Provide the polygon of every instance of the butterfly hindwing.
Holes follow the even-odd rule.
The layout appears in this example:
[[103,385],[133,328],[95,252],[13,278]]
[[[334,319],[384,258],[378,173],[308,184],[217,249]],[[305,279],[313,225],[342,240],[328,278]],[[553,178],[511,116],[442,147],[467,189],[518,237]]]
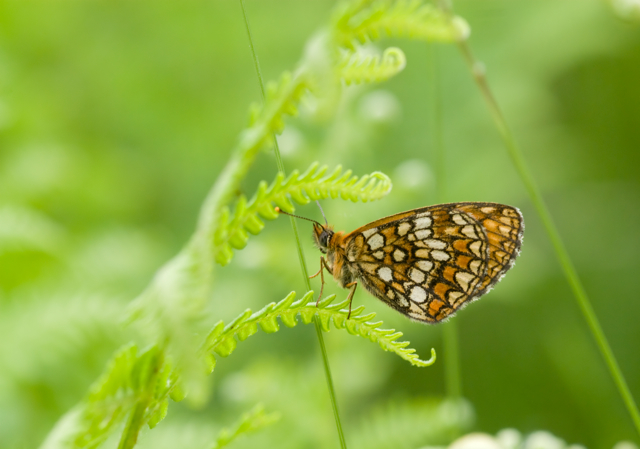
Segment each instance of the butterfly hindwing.
[[358,229],[346,237],[348,263],[356,265],[363,285],[372,294],[407,316],[418,321],[437,322],[446,318],[470,301],[487,292],[511,266],[520,248],[522,233],[522,220],[519,211],[513,207],[490,203],[456,203],[428,207],[406,212],[382,219]]

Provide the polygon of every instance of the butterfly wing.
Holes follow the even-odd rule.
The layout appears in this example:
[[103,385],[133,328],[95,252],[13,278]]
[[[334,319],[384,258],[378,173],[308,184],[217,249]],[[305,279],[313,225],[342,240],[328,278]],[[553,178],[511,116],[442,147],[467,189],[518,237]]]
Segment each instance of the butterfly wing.
[[520,212],[514,207],[493,203],[452,203],[421,208],[381,219],[360,228],[345,237],[348,262],[353,268],[364,287],[375,296],[395,309],[415,320],[432,323],[441,321],[471,301],[488,292],[512,265],[519,252],[522,240],[523,222]]

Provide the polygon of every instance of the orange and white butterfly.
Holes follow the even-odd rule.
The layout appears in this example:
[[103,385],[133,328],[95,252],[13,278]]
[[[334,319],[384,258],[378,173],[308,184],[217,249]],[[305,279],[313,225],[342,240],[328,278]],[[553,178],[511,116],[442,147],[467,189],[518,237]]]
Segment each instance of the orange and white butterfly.
[[317,246],[322,253],[320,270],[312,278],[320,274],[324,285],[323,269],[327,270],[343,288],[351,288],[349,295],[349,314],[354,292],[359,282],[374,296],[413,320],[429,323],[437,323],[452,315],[467,304],[488,292],[512,266],[520,251],[524,228],[523,216],[517,208],[496,203],[463,202],[424,207],[386,217],[363,226],[346,235],[342,231],[334,232],[331,226],[314,222],[313,237]]

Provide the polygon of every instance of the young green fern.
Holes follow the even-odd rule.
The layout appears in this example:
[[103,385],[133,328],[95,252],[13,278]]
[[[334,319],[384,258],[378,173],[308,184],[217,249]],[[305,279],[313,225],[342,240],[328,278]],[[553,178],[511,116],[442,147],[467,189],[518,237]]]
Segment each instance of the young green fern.
[[321,166],[316,162],[302,175],[295,169],[286,179],[280,172],[270,187],[264,181],[259,184],[257,191],[250,201],[243,195],[238,199],[232,217],[227,207],[221,216],[214,238],[214,253],[216,261],[222,265],[228,264],[233,256],[233,248],[240,249],[245,247],[250,233],[256,235],[264,228],[264,223],[261,219],[274,220],[278,215],[273,208],[274,203],[286,212],[293,213],[294,207],[291,200],[301,205],[320,199],[341,197],[355,202],[359,200],[365,202],[379,199],[391,191],[391,180],[380,171],[361,177],[351,175],[351,169],[343,173],[340,165],[326,176],[327,166]]
[[257,404],[253,409],[248,412],[243,414],[241,418],[230,428],[225,428],[220,431],[214,443],[209,449],[219,449],[228,445],[237,438],[245,434],[257,431],[280,420],[280,415],[276,413],[267,414],[261,404]]
[[264,104],[253,103],[250,107],[250,113],[249,126],[241,135],[240,147],[256,149],[270,142],[271,134],[280,134],[285,128],[284,115],[296,116],[298,112],[298,104],[304,92],[311,87],[304,71],[298,71],[295,75],[285,71],[278,82],[269,82],[266,87],[266,96]]
[[457,16],[452,17],[438,8],[419,0],[382,0],[370,1],[350,2],[335,16],[333,32],[338,45],[353,50],[356,42],[364,43],[377,40],[384,36],[393,37],[406,37],[414,39],[451,43],[466,39],[471,31],[465,20]]
[[278,303],[272,303],[255,313],[248,309],[227,325],[220,320],[209,334],[202,349],[212,371],[215,367],[216,361],[214,353],[226,358],[234,351],[239,341],[243,341],[256,333],[259,327],[266,333],[276,333],[280,328],[277,318],[287,327],[294,327],[298,324],[297,317],[305,324],[311,323],[316,315],[320,318],[321,328],[327,333],[331,328],[331,324],[337,329],[343,329],[353,335],[358,335],[378,344],[383,350],[392,352],[415,366],[424,367],[434,363],[436,356],[433,348],[429,360],[421,360],[414,349],[406,347],[411,343],[397,341],[403,334],[392,329],[380,329],[382,322],[368,322],[375,317],[375,313],[360,315],[365,310],[363,305],[352,310],[351,318],[347,319],[349,299],[337,304],[331,304],[335,299],[335,294],[323,299],[317,305],[313,298],[313,291],[309,291],[300,300],[295,301],[296,293],[292,292]]
[[391,78],[403,70],[406,65],[406,58],[403,52],[398,48],[394,47],[390,47],[383,52],[382,57],[376,54],[371,54],[359,49],[353,52],[346,52],[342,60],[336,67],[339,76],[347,85],[368,82],[380,82]]
[[135,445],[139,428],[144,424],[148,424],[151,429],[166,416],[169,397],[178,402],[185,396],[177,385],[177,375],[165,358],[163,351],[154,346],[140,354],[136,345],[128,344],[121,348],[114,356],[105,372],[92,386],[86,398],[60,421],[40,448],[43,449],[64,447],[83,448],[92,448],[97,447],[106,440],[109,435],[119,427],[124,419],[130,416],[122,436],[119,448],[129,448]]
[[[276,204],[286,211],[293,211],[292,200],[302,205],[314,199],[331,197],[365,201],[377,199],[388,193],[391,185],[386,175],[377,172],[359,179],[338,170],[325,177],[325,169],[314,166],[303,175],[279,176],[270,187],[262,182],[252,200],[241,197],[231,215],[230,208],[240,184],[259,151],[284,129],[286,115],[295,115],[302,96],[309,91],[322,101],[328,98],[338,105],[342,80],[346,83],[381,81],[398,73],[404,65],[404,54],[398,49],[387,49],[380,60],[368,58],[356,47],[356,43],[374,40],[384,35],[453,42],[466,38],[469,29],[463,19],[446,17],[422,2],[361,0],[350,2],[339,10],[322,41],[321,62],[308,57],[295,72],[285,72],[277,83],[268,84],[264,105],[251,107],[249,125],[240,135],[232,156],[202,205],[196,232],[182,251],[159,270],[153,280],[132,307],[135,326],[155,345],[141,355],[134,344],[117,353],[102,379],[98,381],[85,401],[62,418],[42,447],[96,447],[127,418],[127,422],[120,441],[120,448],[134,447],[140,428],[145,424],[153,426],[166,415],[169,396],[179,401],[184,395],[179,386],[189,391],[189,396],[203,401],[206,397],[203,356],[211,369],[215,363],[214,354],[229,355],[240,341],[255,333],[259,326],[268,333],[279,330],[278,318],[287,326],[296,326],[298,314],[305,324],[317,316],[324,330],[334,327],[367,338],[415,365],[426,366],[434,362],[435,354],[427,361],[421,360],[407,342],[397,342],[402,333],[380,328],[381,324],[368,322],[374,315],[361,315],[363,307],[352,310],[352,319],[347,319],[346,302],[332,305],[333,297],[326,298],[316,307],[309,294],[296,303],[292,295],[253,314],[249,310],[226,327],[219,322],[198,352],[196,322],[202,318],[203,304],[210,298],[215,262],[224,265],[232,259],[234,249],[240,249],[246,244],[249,233],[261,232],[264,219],[274,218],[272,206]],[[341,60],[340,51],[346,49],[351,53]]]

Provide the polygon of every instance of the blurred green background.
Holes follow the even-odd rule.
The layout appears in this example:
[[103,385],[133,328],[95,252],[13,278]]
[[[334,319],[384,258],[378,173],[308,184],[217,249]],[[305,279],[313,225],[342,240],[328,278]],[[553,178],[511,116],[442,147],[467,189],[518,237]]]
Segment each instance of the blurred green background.
[[[74,1],[0,1],[0,447],[24,448],[38,445],[61,415],[82,398],[116,348],[131,337],[121,323],[126,305],[147,285],[156,269],[179,250],[193,231],[200,204],[223,167],[247,118],[248,104],[261,99],[239,3],[227,0],[178,2]],[[640,268],[640,36],[637,23],[623,19],[606,1],[459,0],[454,8],[472,27],[471,46],[487,68],[489,80],[542,191],[634,395],[640,397],[638,272]],[[616,441],[639,439],[564,278],[540,222],[510,162],[481,97],[455,47],[437,45],[447,166],[445,201],[494,201],[520,206],[526,221],[524,248],[516,266],[492,293],[457,315],[463,393],[476,412],[471,429],[493,433],[510,426],[526,433],[543,428],[567,441],[593,448],[611,448]],[[357,204],[336,200],[323,202],[327,218],[339,229],[351,230],[382,216],[437,202],[432,135],[431,47],[419,42],[391,39],[378,46],[398,45],[406,52],[408,65],[400,75],[382,85],[349,87],[336,116],[322,121],[304,113],[289,122],[280,142],[286,168],[305,170],[312,161],[349,168],[359,175],[380,169],[391,177],[395,186],[390,196],[376,203]],[[141,447],[204,447],[218,429],[258,402],[283,415],[279,423],[240,442],[235,447],[337,447],[337,439],[314,327],[300,326],[268,336],[260,333],[240,345],[231,357],[220,360],[213,376],[214,396],[204,410],[194,411],[182,404],[171,404],[167,420],[141,436]],[[335,330],[325,336],[349,447],[362,447],[371,429],[384,433],[397,448],[443,443],[439,440],[412,443],[404,426],[430,426],[423,420],[429,401],[445,395],[442,326],[426,326],[408,321],[360,290],[354,299],[405,335],[425,358],[434,346],[440,355],[434,367],[417,368],[363,340]],[[215,293],[208,305],[206,321],[229,320],[248,307],[255,309],[304,288],[288,220],[276,220],[217,274]],[[295,66],[311,33],[328,22],[334,1],[245,1],[265,79],[274,79]],[[277,172],[274,156],[261,153],[242,189],[250,197],[261,179],[272,180]],[[304,243],[308,265],[315,270],[319,256],[308,238]],[[319,210],[311,203],[296,212],[318,220]],[[347,295],[331,282],[324,291]],[[299,223],[305,238],[311,226]]]

